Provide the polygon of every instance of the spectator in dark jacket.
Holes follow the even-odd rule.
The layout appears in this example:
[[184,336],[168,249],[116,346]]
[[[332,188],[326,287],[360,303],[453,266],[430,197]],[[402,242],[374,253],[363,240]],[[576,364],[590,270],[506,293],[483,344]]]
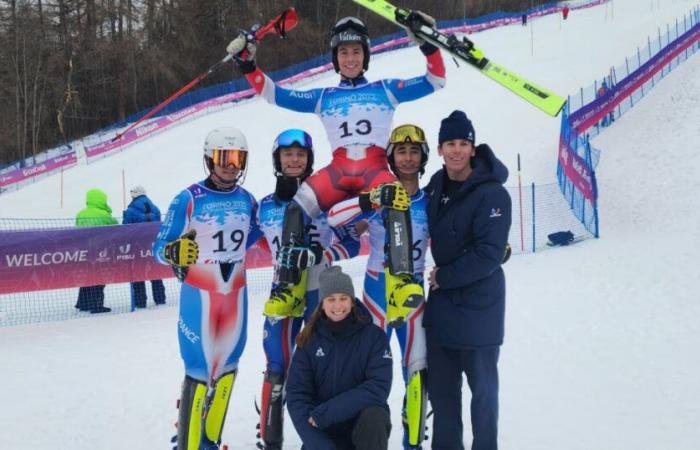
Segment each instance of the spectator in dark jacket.
[[[132,200],[123,214],[123,224],[150,222],[161,222],[161,213],[157,206],[148,198],[144,187],[140,185],[136,185],[130,191]],[[140,308],[146,308],[147,304],[147,295],[145,281],[131,282],[131,295],[133,307]],[[154,303],[160,305],[165,304],[165,290],[162,280],[151,280],[151,285]]]
[[287,406],[294,425],[303,442],[303,450],[386,450],[391,426],[387,400],[391,386],[393,365],[388,340],[383,330],[373,324],[367,310],[355,297],[351,278],[335,266],[322,271],[319,278],[321,303],[297,338],[297,347],[290,366],[287,384]]
[[471,393],[471,415],[473,438],[472,450],[497,449],[498,393],[498,379],[497,362],[504,335],[505,279],[501,267],[511,222],[511,199],[503,185],[508,175],[507,169],[486,144],[474,147],[475,135],[472,124],[462,111],[455,111],[441,123],[438,151],[444,162],[443,168],[435,173],[425,190],[429,195],[428,214],[431,248],[435,266],[429,276],[430,291],[424,317],[427,343],[428,391],[434,412],[432,449],[464,449],[461,399],[462,373],[466,374]]

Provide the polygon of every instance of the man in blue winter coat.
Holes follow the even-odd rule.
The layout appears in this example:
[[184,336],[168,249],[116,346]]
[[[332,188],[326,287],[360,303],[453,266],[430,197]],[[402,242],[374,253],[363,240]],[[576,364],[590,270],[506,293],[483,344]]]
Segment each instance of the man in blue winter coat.
[[[130,191],[132,200],[123,214],[123,224],[150,222],[161,222],[161,214],[159,208],[148,198],[144,187],[140,185],[136,185]],[[131,282],[132,306],[138,308],[146,308],[147,304],[147,295],[145,281]],[[151,280],[151,284],[154,302],[158,305],[165,304],[165,290],[162,280]]]
[[497,450],[498,394],[498,379],[497,362],[504,335],[505,280],[502,268],[511,221],[511,199],[503,185],[508,175],[507,169],[486,144],[475,146],[475,133],[471,122],[463,111],[455,111],[441,122],[438,151],[444,162],[443,168],[434,174],[426,190],[429,195],[428,214],[431,248],[435,266],[429,276],[430,291],[423,322],[426,329],[428,372],[428,391],[434,412],[432,449],[464,450],[461,395],[462,373],[466,374],[471,393],[471,415],[473,438],[472,450]]

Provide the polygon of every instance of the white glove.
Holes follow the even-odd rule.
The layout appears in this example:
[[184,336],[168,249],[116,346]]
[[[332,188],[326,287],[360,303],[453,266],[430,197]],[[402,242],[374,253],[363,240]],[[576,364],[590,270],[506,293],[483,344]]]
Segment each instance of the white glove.
[[238,36],[231,41],[226,47],[226,51],[237,59],[245,61],[251,61],[254,59],[257,48],[252,35],[242,31]]
[[[411,14],[415,16],[410,19],[416,20],[431,28],[435,28],[436,24],[435,19],[427,14],[420,11],[413,11]],[[406,31],[409,38],[418,46],[424,45],[425,41],[414,34],[411,30],[407,28]]]

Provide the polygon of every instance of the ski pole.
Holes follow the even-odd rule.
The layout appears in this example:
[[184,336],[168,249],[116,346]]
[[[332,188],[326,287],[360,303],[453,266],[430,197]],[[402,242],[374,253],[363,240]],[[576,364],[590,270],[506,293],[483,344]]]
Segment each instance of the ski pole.
[[[183,94],[191,89],[216,70],[232,59],[232,55],[229,54],[203,72],[177,91],[123,131],[115,136],[111,142],[118,140],[125,134],[145,121],[160,111]],[[256,29],[254,33],[254,40],[258,41],[268,34],[276,34],[283,38],[286,36],[286,32],[294,28],[298,22],[298,17],[294,7],[290,7],[282,13],[271,20],[265,25]]]

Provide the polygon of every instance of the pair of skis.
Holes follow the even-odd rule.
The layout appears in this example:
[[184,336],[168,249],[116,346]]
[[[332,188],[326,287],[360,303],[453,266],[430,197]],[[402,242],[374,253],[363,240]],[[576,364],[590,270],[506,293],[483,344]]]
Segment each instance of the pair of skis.
[[409,30],[417,36],[446,51],[455,57],[470,65],[481,73],[549,115],[556,117],[564,106],[566,100],[552,92],[529,81],[485,57],[482,51],[477,48],[472,41],[464,36],[461,40],[455,36],[443,33],[427,25],[416,12],[407,9],[399,8],[384,0],[353,0],[353,1],[397,25]]

